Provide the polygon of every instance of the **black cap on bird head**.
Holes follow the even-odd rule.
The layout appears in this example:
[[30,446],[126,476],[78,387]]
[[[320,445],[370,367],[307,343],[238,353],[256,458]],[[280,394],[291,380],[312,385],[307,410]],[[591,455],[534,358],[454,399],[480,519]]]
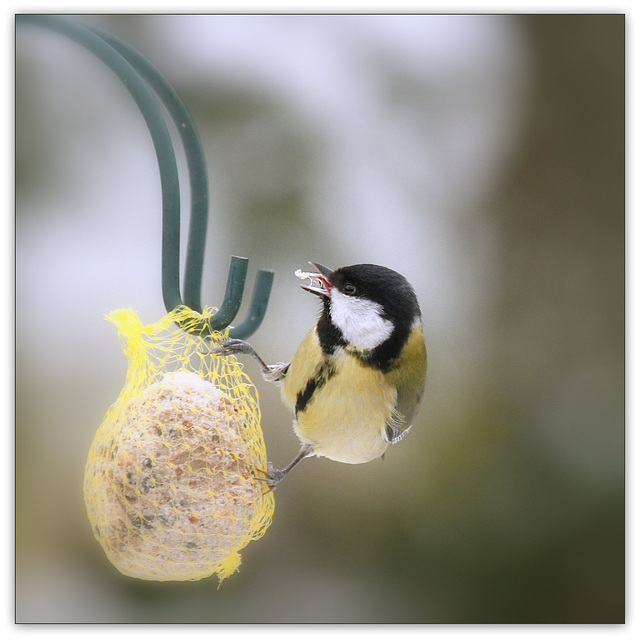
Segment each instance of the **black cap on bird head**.
[[310,262],[317,272],[307,272],[297,271],[296,275],[301,278],[309,278],[312,282],[308,285],[301,285],[302,288],[323,298],[330,298],[334,288],[344,295],[368,299],[381,305],[386,315],[395,318],[402,316],[412,319],[421,315],[417,299],[413,288],[404,276],[393,270],[383,266],[372,264],[358,264],[344,267],[334,270],[316,262]]

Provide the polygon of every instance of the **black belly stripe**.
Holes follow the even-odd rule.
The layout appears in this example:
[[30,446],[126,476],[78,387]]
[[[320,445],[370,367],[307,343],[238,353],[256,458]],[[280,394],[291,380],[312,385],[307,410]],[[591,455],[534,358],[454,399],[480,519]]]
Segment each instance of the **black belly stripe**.
[[315,392],[325,384],[335,373],[335,368],[328,363],[324,362],[318,369],[316,375],[309,380],[303,391],[297,394],[296,400],[295,411],[296,415],[307,407]]

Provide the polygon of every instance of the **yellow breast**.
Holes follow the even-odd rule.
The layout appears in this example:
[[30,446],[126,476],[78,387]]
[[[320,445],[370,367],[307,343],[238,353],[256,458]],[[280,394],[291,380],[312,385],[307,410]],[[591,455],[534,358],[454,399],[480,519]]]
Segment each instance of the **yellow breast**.
[[[347,463],[364,463],[379,457],[384,453],[388,445],[383,436],[385,425],[392,414],[396,399],[396,389],[386,381],[384,375],[374,368],[363,366],[359,360],[342,349],[332,356],[333,373],[324,384],[318,385],[305,407],[298,412],[295,430],[302,442],[310,445],[316,455]],[[291,408],[295,408],[298,395],[315,375],[322,360],[316,332],[312,330],[304,339],[290,365],[283,387],[283,399]]]

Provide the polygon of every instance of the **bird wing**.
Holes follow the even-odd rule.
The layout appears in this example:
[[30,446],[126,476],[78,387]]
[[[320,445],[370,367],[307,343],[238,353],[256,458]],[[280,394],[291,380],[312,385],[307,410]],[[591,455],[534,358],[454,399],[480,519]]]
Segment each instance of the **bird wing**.
[[401,355],[395,366],[387,375],[390,381],[396,385],[397,391],[395,406],[389,418],[387,419],[383,436],[385,440],[391,444],[395,444],[405,437],[411,427],[423,394],[426,380],[427,359],[422,330],[419,328],[414,331],[409,339],[409,343],[403,351],[405,355]]
[[413,388],[401,387],[398,391],[396,402],[393,410],[385,425],[384,440],[391,444],[396,444],[402,440],[408,433],[411,428],[414,417],[420,401],[421,393],[417,394]]

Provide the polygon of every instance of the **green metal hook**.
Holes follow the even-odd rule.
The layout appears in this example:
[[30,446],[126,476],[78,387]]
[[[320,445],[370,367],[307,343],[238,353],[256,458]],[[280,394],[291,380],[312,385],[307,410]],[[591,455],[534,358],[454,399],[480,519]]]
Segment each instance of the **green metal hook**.
[[254,333],[260,325],[265,315],[275,274],[272,271],[260,270],[257,275],[249,311],[245,320],[239,325],[232,328],[229,332],[230,338],[238,338],[245,339]]
[[[242,294],[245,284],[249,259],[233,256],[231,262],[224,300],[216,316],[210,320],[210,326],[212,330],[219,330],[229,325],[239,310]],[[263,320],[266,310],[274,277],[274,272],[265,270],[260,270],[257,275],[249,311],[245,320],[239,325],[230,330],[229,335],[234,338],[244,338],[253,334]]]
[[[50,28],[72,39],[89,50],[110,67],[126,86],[144,117],[152,137],[159,165],[163,199],[162,284],[164,304],[168,311],[184,304],[198,312],[202,311],[200,299],[209,201],[205,159],[195,125],[177,93],[160,72],[143,56],[129,45],[111,34],[94,27],[87,27],[59,16],[33,15],[17,16],[17,21]],[[191,195],[191,210],[184,279],[184,303],[180,291],[179,277],[180,213],[179,182],[174,148],[163,115],[156,102],[156,98],[161,102],[174,122],[182,143],[187,161]],[[220,331],[229,325],[236,315],[241,305],[249,260],[232,256],[223,303],[216,314],[208,320],[208,331]],[[272,271],[260,270],[257,275],[255,287],[247,317],[242,324],[230,330],[230,336],[242,338],[248,337],[257,330],[265,315],[274,276]]]
[[[183,102],[170,84],[148,60],[130,45],[104,30],[89,25],[88,28],[118,51],[150,86],[167,110],[175,125],[184,149],[188,169],[191,198],[191,208],[183,291],[184,304],[198,312],[202,311],[200,298],[209,205],[209,199],[205,157],[195,125]],[[173,254],[169,262],[173,269],[179,262],[179,242],[175,241],[162,244]],[[173,211],[169,213],[179,219],[179,211]]]

